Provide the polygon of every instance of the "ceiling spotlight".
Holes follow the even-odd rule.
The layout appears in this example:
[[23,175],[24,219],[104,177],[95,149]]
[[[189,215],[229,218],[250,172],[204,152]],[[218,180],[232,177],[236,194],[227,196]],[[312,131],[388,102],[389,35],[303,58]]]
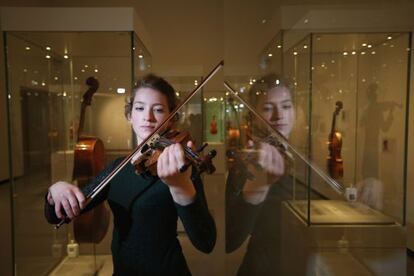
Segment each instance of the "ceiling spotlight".
[[46,46],[46,50],[49,51],[51,50],[51,47],[50,46]]
[[390,40],[392,39],[392,36],[388,36],[387,39]]
[[46,59],[50,59],[52,57],[50,55],[46,55],[45,57]]
[[293,55],[298,55],[298,52],[294,51],[296,52],[293,52]]
[[372,45],[370,44],[367,45],[368,48],[372,48]]
[[305,44],[304,46],[303,44],[303,48],[306,49],[309,47]]
[[25,50],[29,51],[31,49],[28,45],[27,47],[26,45]]
[[68,59],[70,57],[66,54],[62,57],[64,57],[64,59]]
[[356,54],[356,51],[352,51],[351,54],[354,55]]
[[363,51],[362,50],[361,55],[365,55],[366,53],[367,52]]
[[270,53],[269,52],[268,57],[272,57],[273,55],[274,54]]
[[142,59],[144,56],[141,54],[139,54],[138,57],[140,59]]
[[367,46],[367,43],[362,43],[362,46],[365,47]]
[[83,66],[86,68],[90,67],[86,64]]
[[94,73],[95,71],[97,74],[98,70],[99,69],[94,69]]
[[280,48],[278,49],[282,48],[282,45],[277,45],[277,48]]
[[81,69],[81,72],[85,72],[85,70],[83,69]]
[[348,52],[344,51],[346,52],[343,52],[343,55],[346,56],[348,55]]

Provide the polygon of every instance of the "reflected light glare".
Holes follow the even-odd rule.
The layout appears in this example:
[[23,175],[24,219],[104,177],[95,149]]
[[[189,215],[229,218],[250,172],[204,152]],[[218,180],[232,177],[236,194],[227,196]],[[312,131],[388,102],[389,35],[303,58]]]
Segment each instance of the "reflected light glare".
[[117,93],[120,94],[124,94],[126,91],[126,89],[124,88],[117,88]]

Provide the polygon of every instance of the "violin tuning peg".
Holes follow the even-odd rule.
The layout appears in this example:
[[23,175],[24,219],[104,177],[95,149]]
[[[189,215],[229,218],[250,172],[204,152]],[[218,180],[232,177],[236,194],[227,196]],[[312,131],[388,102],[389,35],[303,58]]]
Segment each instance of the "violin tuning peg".
[[215,157],[217,155],[217,151],[213,149],[214,150],[209,151],[208,155],[211,159]]

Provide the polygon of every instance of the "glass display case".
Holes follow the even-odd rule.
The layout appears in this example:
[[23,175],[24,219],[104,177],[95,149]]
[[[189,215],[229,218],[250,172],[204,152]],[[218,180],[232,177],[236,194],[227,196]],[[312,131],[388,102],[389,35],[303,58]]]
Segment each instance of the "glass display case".
[[[372,209],[372,214],[379,212],[378,223],[383,223],[386,215],[388,223],[404,224],[405,151],[407,140],[407,123],[408,67],[410,52],[410,33],[324,34],[315,33],[307,36],[284,51],[284,74],[292,79],[295,87],[296,125],[292,135],[292,143],[300,149],[323,173],[342,185],[345,189],[342,195],[335,192],[324,178],[308,168],[306,164],[297,170],[298,181],[306,182],[311,192],[319,193],[324,199],[343,200],[348,196],[348,200],[355,201]],[[304,213],[302,202],[299,213],[311,224],[320,222],[317,208]],[[349,194],[356,197],[350,199]],[[374,225],[376,220],[370,220]]]
[[[105,150],[104,163],[107,164],[116,158],[128,154],[134,143],[131,129],[124,115],[125,100],[137,78],[141,77],[151,69],[151,55],[134,32],[126,31],[120,32],[5,32],[4,48],[6,52],[7,66],[8,115],[10,130],[13,174],[11,183],[14,209],[13,219],[14,245],[16,274],[29,275],[43,275],[49,273],[61,275],[58,269],[67,269],[71,261],[66,252],[67,246],[74,237],[71,224],[56,230],[43,219],[44,196],[51,184],[59,180],[71,182],[74,168],[74,147],[77,141],[79,126],[84,125],[82,134],[97,137],[102,140]],[[80,255],[92,259],[85,262],[85,273],[93,274],[103,263],[98,254],[110,254],[110,229],[101,244],[81,243],[79,249]],[[81,108],[85,102],[84,94],[93,88],[86,80],[93,76],[97,81],[90,107],[87,104],[82,117]],[[77,259],[77,266],[84,265]]]
[[[264,71],[262,76],[227,77],[226,136],[228,175],[226,182],[226,253],[243,254],[238,272],[262,268],[275,274],[286,275],[386,275],[391,271],[404,276],[406,267],[405,218],[405,192],[409,67],[411,50],[409,33],[316,33],[303,36],[279,34],[275,37],[284,37],[280,55],[271,52],[268,45],[262,52],[259,64],[271,64],[270,57],[277,66]],[[274,263],[264,265],[262,260],[271,256]]]

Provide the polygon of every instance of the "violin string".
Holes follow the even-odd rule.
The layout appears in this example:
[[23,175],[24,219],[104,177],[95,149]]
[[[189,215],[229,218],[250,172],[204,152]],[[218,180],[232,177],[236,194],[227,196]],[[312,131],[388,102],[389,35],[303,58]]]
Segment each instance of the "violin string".
[[[191,149],[186,146],[183,146],[184,151],[192,158],[196,160],[197,161],[199,161],[199,159],[198,155],[194,153]],[[161,137],[158,141],[161,145],[165,147],[170,145],[175,144],[169,140],[165,138]]]

